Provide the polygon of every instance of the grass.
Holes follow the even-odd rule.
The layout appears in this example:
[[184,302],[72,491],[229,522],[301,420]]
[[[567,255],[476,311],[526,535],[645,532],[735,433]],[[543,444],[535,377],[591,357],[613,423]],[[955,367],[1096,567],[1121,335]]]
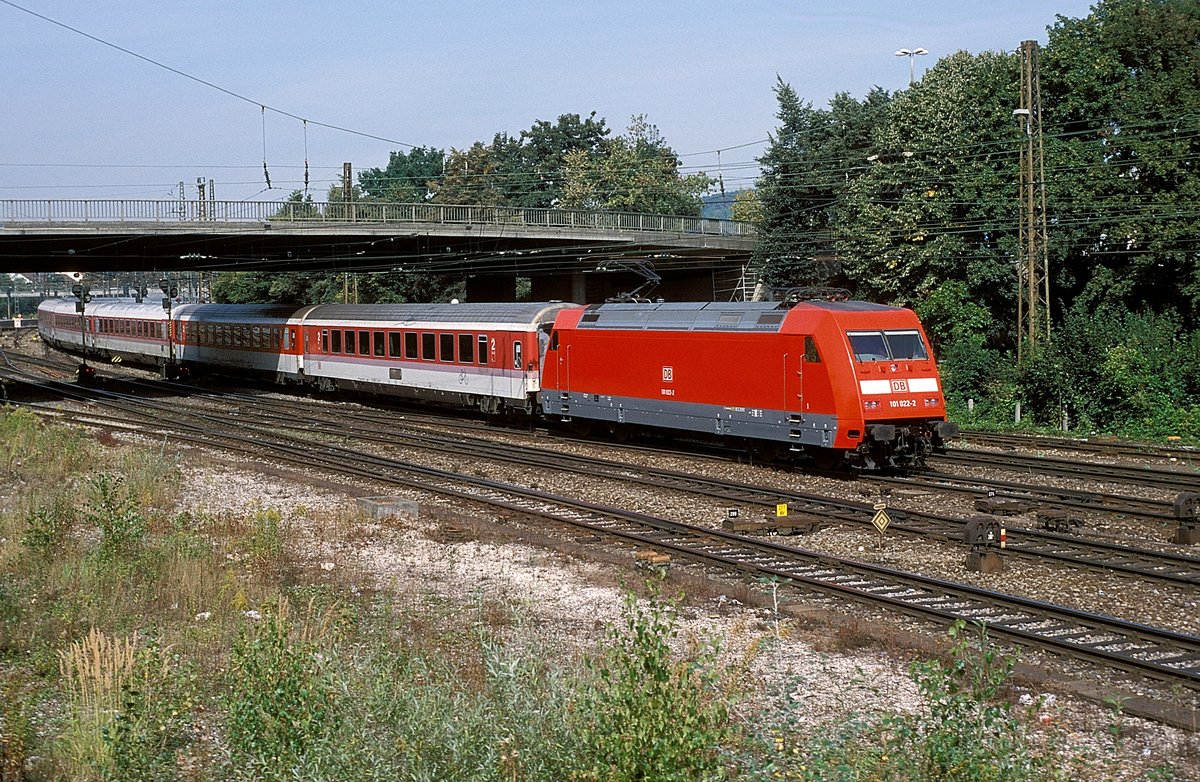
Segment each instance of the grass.
[[[319,543],[355,540],[363,520],[343,510],[325,514],[252,506],[239,513],[201,514],[173,508],[182,473],[174,455],[157,447],[139,452],[77,430],[48,427],[29,414],[0,409],[10,493],[0,530],[0,780],[330,779],[347,780],[988,779],[989,769],[1005,769],[1005,778],[1054,779],[1049,763],[1067,760],[1096,780],[1110,778],[1111,758],[1089,760],[1053,752],[1033,722],[1004,703],[1010,662],[960,627],[951,657],[914,666],[913,676],[928,706],[921,714],[860,714],[830,726],[808,723],[802,700],[783,694],[745,705],[755,658],[771,655],[790,642],[776,583],[766,592],[686,578],[669,582],[709,608],[718,595],[770,608],[773,621],[753,620],[761,634],[743,658],[729,660],[709,637],[679,637],[681,614],[692,610],[663,595],[661,580],[633,586],[621,620],[578,657],[547,647],[516,597],[442,594],[411,586],[387,591],[361,589],[364,573],[340,560],[330,571],[297,543],[302,529]],[[865,642],[856,624],[837,631],[832,647],[853,648]]]

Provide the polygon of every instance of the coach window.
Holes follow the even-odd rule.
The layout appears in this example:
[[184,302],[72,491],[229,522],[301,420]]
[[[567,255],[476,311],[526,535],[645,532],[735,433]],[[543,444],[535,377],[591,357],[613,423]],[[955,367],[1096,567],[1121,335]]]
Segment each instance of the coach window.
[[489,358],[488,342],[489,342],[487,334],[482,334],[478,336],[478,348],[479,364],[484,365],[488,364]]
[[331,338],[330,352],[336,354],[342,352],[342,332],[339,330],[332,330],[330,334]]
[[405,348],[405,358],[412,359],[416,359],[419,357],[418,352],[418,334],[414,332],[406,332],[404,336]]
[[327,353],[329,344],[329,330],[321,330],[320,332],[318,344],[318,352],[323,353]]
[[435,359],[436,355],[435,351],[436,345],[436,335],[432,333],[421,333],[422,351],[422,359],[431,361]]
[[805,361],[809,363],[820,363],[821,361],[819,353],[815,341],[812,336],[805,336]]
[[259,326],[251,327],[251,346],[254,348],[262,348],[261,331]]
[[355,332],[351,330],[347,330],[344,332],[345,336],[345,354],[355,354]]
[[401,355],[401,332],[388,332],[388,355],[392,358],[399,358]]
[[439,334],[440,338],[440,346],[439,357],[442,362],[454,362],[454,334]]
[[460,363],[474,364],[474,334],[463,334],[459,336],[459,354],[458,359]]
[[358,353],[361,355],[371,355],[370,344],[370,332],[366,331],[358,331]]
[[383,357],[385,353],[384,332],[378,331],[373,332],[373,355],[379,357]]

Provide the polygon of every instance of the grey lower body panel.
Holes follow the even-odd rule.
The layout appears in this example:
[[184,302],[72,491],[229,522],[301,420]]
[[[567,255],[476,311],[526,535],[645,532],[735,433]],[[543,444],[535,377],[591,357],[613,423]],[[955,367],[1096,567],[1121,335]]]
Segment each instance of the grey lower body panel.
[[837,418],[831,415],[805,415],[781,410],[714,405],[562,391],[541,391],[540,400],[544,413],[570,419],[586,419],[610,423],[673,429],[719,436],[727,436],[811,446],[831,447],[837,431]]

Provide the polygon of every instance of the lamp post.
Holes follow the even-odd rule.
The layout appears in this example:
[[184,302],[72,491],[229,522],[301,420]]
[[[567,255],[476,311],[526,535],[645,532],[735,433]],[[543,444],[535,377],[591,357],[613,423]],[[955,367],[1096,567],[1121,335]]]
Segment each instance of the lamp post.
[[903,48],[896,51],[894,55],[909,58],[910,72],[910,86],[915,82],[915,73],[914,64],[915,56],[928,54],[927,50],[923,48],[915,48],[913,49]]

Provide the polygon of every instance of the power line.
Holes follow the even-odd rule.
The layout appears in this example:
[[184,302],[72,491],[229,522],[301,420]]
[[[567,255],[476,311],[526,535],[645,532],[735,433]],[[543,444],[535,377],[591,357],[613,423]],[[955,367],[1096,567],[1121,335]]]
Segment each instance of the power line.
[[262,108],[264,112],[269,111],[303,122],[329,129],[411,148],[418,146],[409,143],[336,125],[305,118],[282,109],[274,107],[168,65],[81,30],[21,6],[9,0],[0,0],[3,4],[54,25],[190,80],[211,88],[242,101]]

